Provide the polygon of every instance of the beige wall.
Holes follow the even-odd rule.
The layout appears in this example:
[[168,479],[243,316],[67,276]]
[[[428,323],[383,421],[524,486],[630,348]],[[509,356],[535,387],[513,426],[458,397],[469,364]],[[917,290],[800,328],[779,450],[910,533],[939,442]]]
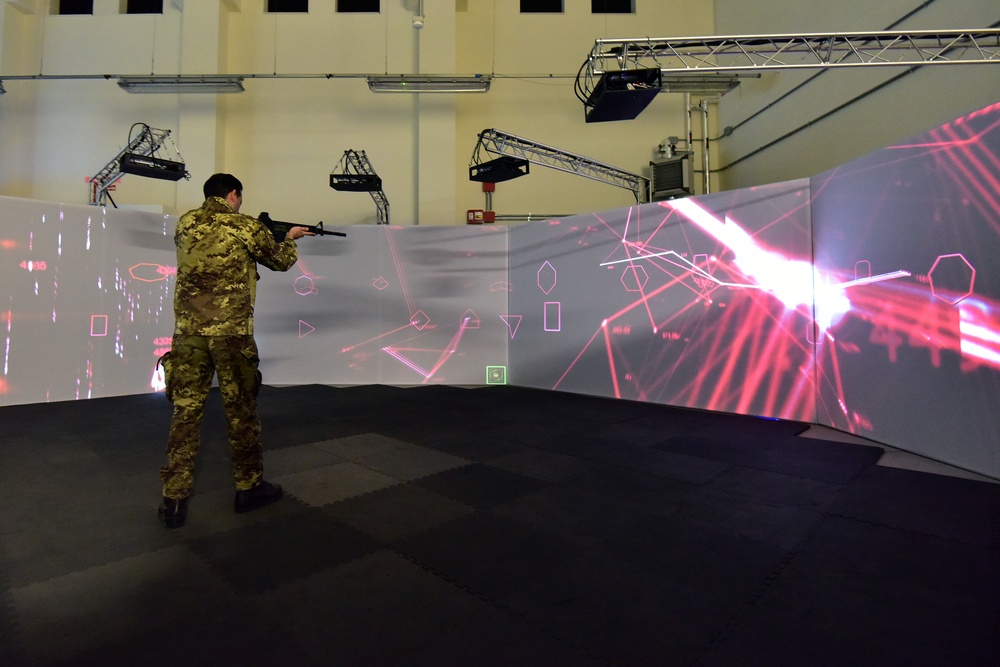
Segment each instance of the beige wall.
[[[347,149],[364,150],[383,181],[393,224],[464,224],[466,209],[485,207],[480,184],[468,181],[469,162],[480,130],[491,127],[642,174],[666,136],[684,134],[683,98],[662,95],[635,121],[587,124],[572,81],[596,38],[711,33],[715,19],[710,4],[693,0],[639,1],[636,15],[593,16],[583,0],[569,0],[563,15],[520,15],[518,0],[424,0],[424,29],[411,27],[418,0],[383,0],[380,14],[337,15],[334,0],[314,0],[308,16],[264,13],[264,0],[165,0],[163,15],[119,15],[119,0],[96,0],[94,16],[51,16],[47,0],[7,0],[2,6],[0,77],[41,75],[44,80],[3,80],[8,93],[0,98],[0,194],[77,203],[87,202],[86,177],[95,173],[125,145],[133,122],[169,129],[194,179],[176,184],[127,175],[111,196],[120,205],[150,205],[175,214],[199,203],[201,181],[215,170],[235,172],[247,185],[247,210],[308,222],[323,220],[332,224],[374,223],[375,205],[367,194],[333,191],[327,181]],[[535,165],[528,177],[499,185],[492,203],[500,214],[563,214],[618,207],[634,201],[628,190]],[[250,75],[242,95],[128,95],[100,74],[236,73]],[[498,77],[486,95],[375,95],[359,75],[383,73],[489,73]],[[334,78],[295,78],[328,74]]]
[[[1000,62],[981,65],[928,66],[887,85],[882,84],[906,71],[900,67],[879,67],[824,72],[814,79],[818,70],[766,72],[759,80],[746,81],[737,92],[722,97],[717,126],[734,128],[732,134],[717,141],[718,158],[715,162],[721,187],[729,189],[812,176],[1000,100]],[[767,4],[732,0],[716,0],[716,35],[797,34],[821,31],[930,30],[988,28],[1000,21],[1000,6],[995,2],[980,0],[886,0],[879,2],[830,2],[791,0],[768,0]],[[786,97],[778,99],[809,79],[813,80]]]
[[[566,0],[564,15],[520,15],[518,0],[500,0],[493,2],[469,1],[467,10],[458,12],[458,58],[464,70],[500,74],[488,96],[467,96],[460,100],[457,126],[458,194],[459,209],[484,208],[485,200],[481,184],[468,181],[469,162],[481,130],[492,128],[611,165],[630,172],[648,175],[648,162],[657,157],[656,147],[665,137],[685,134],[684,98],[680,95],[660,95],[635,120],[586,124],[584,108],[574,94],[574,79],[598,38],[632,38],[638,35],[661,36],[712,34],[714,22],[711,4],[694,0],[638,1],[635,15],[591,15],[589,1]],[[606,209],[635,203],[631,191],[531,164],[529,176],[498,184],[493,197],[494,208],[501,214],[562,214]]]
[[[165,0],[163,15],[121,15],[119,0],[96,0],[94,16],[51,16],[48,0],[0,1],[0,76],[8,93],[0,98],[0,194],[77,203],[87,202],[86,178],[104,166],[127,141],[133,122],[170,129],[193,178],[176,184],[128,176],[111,196],[121,205],[145,205],[176,214],[198,203],[203,178],[219,169],[237,174],[247,186],[247,209],[310,223],[365,224],[376,221],[375,205],[367,194],[336,192],[327,183],[347,149],[364,150],[382,178],[393,224],[464,224],[466,210],[486,207],[481,184],[468,181],[469,162],[480,131],[492,128],[644,175],[660,141],[685,134],[684,97],[661,94],[636,120],[588,124],[573,90],[575,76],[597,38],[806,32],[820,30],[922,29],[984,27],[1000,19],[993,3],[971,0],[890,1],[882,3],[714,0],[637,0],[635,15],[592,15],[585,0],[567,0],[563,15],[521,15],[518,0],[424,0],[424,29],[411,27],[419,0],[384,0],[381,13],[337,15],[334,0],[314,0],[309,15],[264,13],[264,0]],[[710,105],[712,191],[813,175],[996,100],[1000,85],[1000,66],[926,67],[874,93],[865,94],[899,72],[893,68],[828,72],[782,102],[775,100],[815,72],[768,72]],[[613,208],[633,202],[630,191],[534,164],[527,177],[499,184],[491,202],[499,215],[555,215]],[[228,96],[128,95],[101,74],[235,73],[248,75],[245,94]],[[492,91],[479,95],[399,95],[370,93],[362,77],[364,73],[494,74]],[[819,122],[812,122],[856,96],[865,96]],[[808,125],[808,129],[757,152],[789,131]],[[694,115],[694,139],[701,138],[700,116]]]

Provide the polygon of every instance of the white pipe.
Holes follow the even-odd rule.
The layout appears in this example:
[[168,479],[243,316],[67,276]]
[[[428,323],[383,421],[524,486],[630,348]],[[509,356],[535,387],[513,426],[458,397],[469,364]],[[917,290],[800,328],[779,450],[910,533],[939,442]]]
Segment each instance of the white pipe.
[[699,104],[702,114],[702,132],[703,154],[703,182],[704,194],[710,193],[710,167],[709,144],[709,123],[708,104],[707,100],[702,99]]
[[424,0],[418,0],[418,3],[416,15],[413,17],[412,24],[413,28],[419,30],[423,28],[425,19],[424,8]]
[[691,100],[691,93],[684,93],[685,117],[685,148],[689,151],[694,151],[692,136]]

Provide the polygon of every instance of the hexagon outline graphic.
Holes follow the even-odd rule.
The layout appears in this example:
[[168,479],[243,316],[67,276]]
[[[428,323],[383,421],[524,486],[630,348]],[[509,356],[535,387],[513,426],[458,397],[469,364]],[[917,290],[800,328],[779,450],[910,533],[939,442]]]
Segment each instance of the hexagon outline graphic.
[[[976,271],[975,269],[961,253],[951,253],[953,254],[940,255],[936,258],[932,266],[928,272],[928,278],[932,294],[937,298],[953,306],[956,305],[973,293]],[[935,270],[944,259],[958,258],[969,269],[969,278],[965,293],[956,299],[952,300],[937,293],[938,286],[935,286],[933,274]],[[961,292],[961,289],[956,289],[957,292]]]
[[[629,265],[624,269],[620,279],[627,292],[639,292],[643,290],[649,279],[648,274],[643,266],[639,265]],[[631,275],[632,281],[627,280]],[[632,285],[628,284],[631,282],[635,283]]]
[[[553,290],[557,283],[557,276],[556,271],[549,261],[545,261],[536,273],[536,283],[543,293],[547,295]],[[547,289],[544,285],[548,285]]]

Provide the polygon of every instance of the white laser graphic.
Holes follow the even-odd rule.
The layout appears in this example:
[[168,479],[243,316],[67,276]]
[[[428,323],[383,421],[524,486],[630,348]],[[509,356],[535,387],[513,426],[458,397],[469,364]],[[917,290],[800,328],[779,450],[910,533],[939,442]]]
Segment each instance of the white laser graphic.
[[701,280],[707,280],[726,287],[765,290],[791,309],[815,307],[816,324],[824,331],[838,323],[851,308],[851,303],[844,291],[849,287],[909,276],[910,272],[898,271],[845,282],[835,282],[815,269],[810,262],[786,257],[759,244],[754,237],[727,216],[721,220],[689,198],[660,203],[683,215],[705,233],[728,248],[734,254],[733,265],[754,282],[739,283],[721,280],[673,250],[651,253],[637,245],[631,247],[640,252],[639,256],[602,263],[603,266],[642,259],[667,258],[668,262],[691,273]]

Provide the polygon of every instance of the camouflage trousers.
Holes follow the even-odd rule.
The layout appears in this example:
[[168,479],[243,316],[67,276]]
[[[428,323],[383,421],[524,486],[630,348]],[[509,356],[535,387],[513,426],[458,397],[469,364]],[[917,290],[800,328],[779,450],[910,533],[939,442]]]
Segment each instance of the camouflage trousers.
[[262,480],[262,449],[260,439],[260,423],[257,410],[257,396],[260,387],[259,360],[257,346],[252,336],[200,336],[174,335],[171,351],[163,357],[167,398],[173,403],[173,414],[166,451],[167,463],[160,471],[164,497],[180,499],[189,495],[194,485],[195,460],[200,444],[203,409],[216,372],[227,421],[230,459],[233,465],[236,490],[248,490]]

